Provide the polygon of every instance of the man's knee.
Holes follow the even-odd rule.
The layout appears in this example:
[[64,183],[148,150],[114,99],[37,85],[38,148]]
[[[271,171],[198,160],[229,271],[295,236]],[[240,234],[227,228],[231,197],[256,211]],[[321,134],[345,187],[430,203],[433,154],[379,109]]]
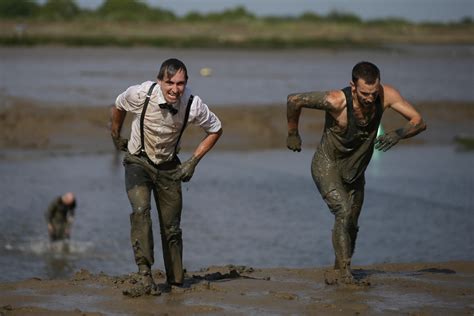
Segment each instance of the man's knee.
[[324,200],[328,206],[330,210],[334,215],[339,216],[348,213],[348,208],[349,206],[346,199],[344,199],[341,193],[337,190],[333,190],[329,192],[324,196]]
[[150,203],[150,190],[145,186],[134,186],[134,187],[127,191],[127,193],[129,200],[131,204],[133,214],[134,213],[142,213],[149,212],[151,208]]
[[165,234],[166,239],[168,242],[172,242],[181,241],[182,237],[182,231],[179,225],[173,224],[175,225],[171,225],[164,228],[164,232],[161,233]]

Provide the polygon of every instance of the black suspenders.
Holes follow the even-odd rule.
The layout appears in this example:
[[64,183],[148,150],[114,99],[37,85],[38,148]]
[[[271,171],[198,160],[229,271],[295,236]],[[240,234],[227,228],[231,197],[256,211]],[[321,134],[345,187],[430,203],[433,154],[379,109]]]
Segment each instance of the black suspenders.
[[147,93],[145,101],[143,107],[140,120],[140,124],[141,144],[141,148],[140,150],[141,152],[146,154],[145,150],[144,137],[144,122],[145,114],[151,95],[152,92],[157,83],[155,83],[157,82],[153,83],[149,89],[148,93]]
[[186,127],[188,121],[191,105],[193,101],[194,97],[193,95],[190,95],[186,109],[183,125],[176,143],[174,151],[174,156],[178,155],[177,154],[179,144],[182,136]]
[[[140,148],[141,153],[146,155],[145,149],[144,136],[144,121],[145,115],[151,95],[153,91],[153,90],[157,83],[156,82],[151,85],[151,86],[146,96],[141,115],[140,122],[141,145],[141,150]],[[180,133],[175,146],[174,152],[174,156],[176,156],[179,143],[183,133],[186,127],[189,116],[191,105],[193,101],[194,96],[190,95],[186,109],[183,125],[180,131]]]

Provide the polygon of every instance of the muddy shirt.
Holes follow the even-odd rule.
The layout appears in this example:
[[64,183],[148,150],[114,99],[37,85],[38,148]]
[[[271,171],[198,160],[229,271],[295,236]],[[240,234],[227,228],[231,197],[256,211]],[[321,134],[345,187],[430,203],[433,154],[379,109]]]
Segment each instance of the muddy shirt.
[[319,162],[333,165],[338,170],[338,174],[345,183],[352,183],[358,179],[365,171],[371,159],[373,153],[375,140],[383,111],[380,95],[375,102],[375,110],[374,117],[369,121],[367,125],[359,125],[354,115],[352,95],[350,86],[342,89],[346,97],[347,127],[343,129],[337,125],[337,121],[326,111],[325,126],[323,135],[317,150],[317,156],[323,159]]
[[[159,104],[167,102],[166,101],[158,84],[152,92],[144,120],[144,134],[145,150],[149,158],[156,164],[172,160],[175,154],[175,149],[184,121],[187,105],[191,91],[186,87],[183,97],[172,107],[178,110],[177,114],[173,115],[167,110],[159,108]],[[131,133],[128,145],[128,151],[132,154],[140,153],[141,145],[140,118],[147,93],[150,87],[154,82],[150,81],[146,81],[139,85],[131,86],[117,97],[115,105],[118,109],[133,113],[134,117],[132,123]],[[208,106],[204,103],[200,97],[195,95],[189,112],[188,122],[201,127],[207,133],[213,133],[218,132],[221,128],[221,123],[217,116],[209,110]]]
[[46,219],[48,223],[57,224],[62,224],[67,222],[67,216],[74,216],[74,210],[76,206],[76,201],[71,205],[65,205],[62,201],[61,197],[58,197],[50,204],[46,212]]

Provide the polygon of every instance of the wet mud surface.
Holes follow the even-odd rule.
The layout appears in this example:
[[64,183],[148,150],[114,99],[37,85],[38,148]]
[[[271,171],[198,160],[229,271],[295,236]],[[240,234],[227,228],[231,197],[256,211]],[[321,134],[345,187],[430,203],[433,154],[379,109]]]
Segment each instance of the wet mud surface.
[[[103,107],[62,106],[51,106],[6,96],[0,109],[0,124],[4,127],[0,132],[0,148],[7,150],[22,150],[47,151],[59,153],[106,153],[114,150],[108,127],[110,114],[108,104]],[[223,123],[224,133],[214,150],[251,150],[282,149],[286,148],[286,104],[250,106],[213,106],[212,110],[217,114]],[[474,137],[472,122],[474,118],[474,104],[470,102],[422,102],[414,104],[423,116],[428,126],[427,131],[413,138],[403,141],[403,144],[415,144],[442,145],[459,143],[459,138],[470,140]],[[300,121],[300,133],[303,143],[303,149],[314,149],[319,142],[324,124],[324,111],[304,109]],[[197,144],[204,136],[201,130],[190,125],[183,136],[182,150],[193,150]],[[384,114],[382,124],[386,132],[404,125],[404,119],[388,109]],[[122,134],[127,139],[129,122],[125,122]]]
[[[78,266],[72,277],[64,279],[31,278],[20,281],[0,283],[0,315],[148,315],[155,311],[161,314],[185,315],[190,314],[216,315],[309,314],[340,315],[354,314],[373,315],[415,314],[428,315],[472,315],[474,311],[474,261],[440,263],[383,264],[353,267],[355,276],[364,285],[327,284],[329,268],[266,268],[239,266],[212,266],[202,270],[186,273],[183,287],[167,287],[162,270],[153,270],[153,276],[162,293],[158,296],[142,295],[133,298],[122,295],[123,290],[133,285],[133,273],[125,275],[93,273]],[[114,150],[107,126],[109,113],[107,107],[51,107],[17,99],[9,99],[0,109],[0,123],[4,127],[0,133],[0,160],[27,160],[42,155],[73,157],[83,153],[109,153]],[[285,109],[283,104],[256,107],[244,106],[229,106],[212,108],[224,123],[224,134],[215,151],[249,151],[269,149],[285,149]],[[403,145],[453,145],[459,136],[469,139],[473,134],[474,105],[470,103],[432,103],[415,104],[428,122],[428,130],[417,137],[406,141]],[[306,113],[300,122],[304,150],[313,151],[319,141],[325,117],[318,110]],[[191,127],[184,137],[183,150],[191,150],[204,135]],[[399,126],[402,119],[387,113],[382,122],[386,130]],[[268,167],[266,161],[258,162],[259,168]],[[401,183],[396,193],[398,198],[404,187]],[[361,245],[359,252],[369,251],[367,246]],[[423,199],[422,208],[428,208],[430,204]],[[379,166],[374,162],[373,174]],[[374,218],[381,227],[380,219]],[[394,239],[390,234],[386,240]]]
[[367,315],[428,314],[471,315],[474,311],[474,262],[449,262],[445,263],[403,264],[382,264],[354,268],[355,277],[371,284],[362,286],[346,285],[327,285],[324,280],[327,269],[291,269],[285,268],[259,269],[243,266],[212,266],[196,272],[187,272],[183,287],[166,287],[163,271],[153,270],[153,275],[162,291],[160,296],[143,296],[132,298],[123,295],[122,290],[129,285],[132,275],[114,276],[103,274],[92,274],[86,270],[80,270],[67,280],[44,280],[36,278],[18,282],[0,284],[0,313],[11,315],[108,315],[121,314],[125,315],[148,314],[152,311],[157,311],[161,314],[259,315],[264,314],[278,315],[319,313],[329,315],[363,314]]

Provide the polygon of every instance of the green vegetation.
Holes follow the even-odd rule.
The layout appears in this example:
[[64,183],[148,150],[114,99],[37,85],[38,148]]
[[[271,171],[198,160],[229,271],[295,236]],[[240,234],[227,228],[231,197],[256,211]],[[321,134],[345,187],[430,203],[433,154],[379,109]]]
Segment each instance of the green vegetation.
[[48,0],[42,5],[37,4],[35,0],[0,0],[0,17],[8,19],[26,18],[34,20],[52,20],[91,19],[100,19],[128,21],[163,19],[170,20],[175,20],[176,16],[170,11],[153,8],[142,2],[137,0],[106,0],[94,11],[79,8],[74,0]]
[[39,6],[33,1],[29,0],[2,0],[0,3],[0,17],[5,18],[16,18],[20,17],[25,18],[30,18],[38,15]]
[[32,0],[0,0],[0,45],[33,45],[56,44],[76,46],[132,46],[139,45],[163,47],[236,48],[313,48],[317,47],[336,48],[380,47],[394,43],[455,44],[473,44],[474,23],[467,17],[456,23],[447,24],[439,23],[414,23],[398,18],[364,21],[354,14],[335,11],[323,16],[310,11],[296,17],[258,17],[241,6],[219,12],[205,14],[191,12],[182,17],[176,16],[173,12],[148,5],[139,0],[106,0],[95,10],[88,10],[78,7],[74,0],[48,0],[41,5]]

